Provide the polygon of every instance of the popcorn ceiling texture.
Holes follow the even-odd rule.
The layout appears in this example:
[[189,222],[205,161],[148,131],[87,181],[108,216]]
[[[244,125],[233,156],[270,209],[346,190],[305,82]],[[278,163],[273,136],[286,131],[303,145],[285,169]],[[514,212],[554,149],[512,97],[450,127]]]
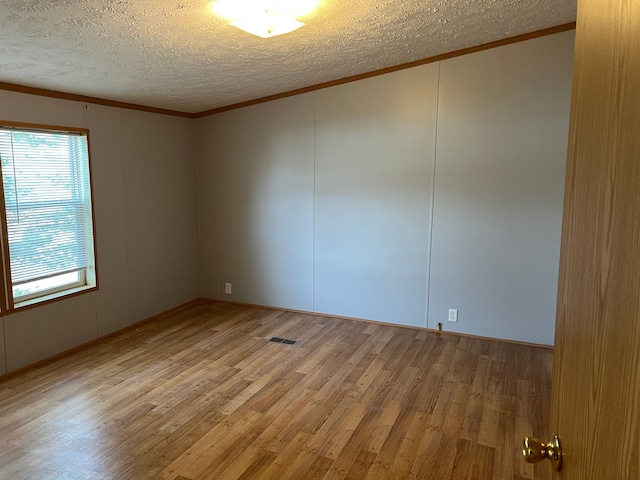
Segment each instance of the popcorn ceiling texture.
[[210,0],[3,0],[0,4],[0,81],[186,112],[194,113],[359,74],[574,21],[576,14],[576,0],[323,0],[313,14],[301,19],[306,26],[290,34],[266,39],[253,36],[231,26],[213,14]]

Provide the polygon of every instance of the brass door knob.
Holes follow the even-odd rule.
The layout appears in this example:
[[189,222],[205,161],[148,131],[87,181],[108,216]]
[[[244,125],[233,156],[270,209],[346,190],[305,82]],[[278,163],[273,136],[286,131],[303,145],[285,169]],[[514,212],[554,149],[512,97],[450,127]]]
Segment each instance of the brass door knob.
[[536,463],[546,459],[550,460],[555,471],[560,471],[562,467],[562,449],[560,439],[555,433],[550,442],[546,444],[535,438],[525,437],[524,442],[523,454],[524,460],[528,463]]

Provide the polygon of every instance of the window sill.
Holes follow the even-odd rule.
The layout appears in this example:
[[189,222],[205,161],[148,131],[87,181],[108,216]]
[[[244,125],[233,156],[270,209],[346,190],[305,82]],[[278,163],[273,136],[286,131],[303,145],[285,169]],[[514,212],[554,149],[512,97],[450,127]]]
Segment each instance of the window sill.
[[53,293],[39,297],[15,303],[13,309],[6,312],[6,314],[14,313],[16,311],[51,303],[66,298],[86,293],[97,290],[97,285],[85,285],[83,286],[77,287]]

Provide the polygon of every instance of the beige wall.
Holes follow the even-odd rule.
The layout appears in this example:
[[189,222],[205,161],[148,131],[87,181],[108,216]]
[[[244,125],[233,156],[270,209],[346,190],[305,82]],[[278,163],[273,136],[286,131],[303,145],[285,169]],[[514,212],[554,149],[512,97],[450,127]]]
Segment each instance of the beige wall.
[[123,110],[123,146],[125,214],[128,252],[130,312],[132,321],[138,321],[198,297],[197,246],[194,136],[194,120],[128,110]]
[[425,326],[430,227],[436,118],[437,85],[439,64],[434,63],[316,92],[316,124],[314,309],[318,312],[417,326]]
[[[200,215],[199,226],[215,223],[217,252],[217,270],[208,270],[204,264],[201,269],[201,295],[206,298],[226,298],[236,301],[302,310],[312,311],[313,220],[314,122],[315,94],[306,94],[227,112],[214,117],[213,134],[213,155],[198,162],[200,185],[199,197],[202,205],[208,199],[215,204],[215,217]],[[233,284],[233,295],[224,296],[224,283]],[[215,178],[207,180],[207,171],[215,169]],[[202,245],[209,243],[208,236],[200,240]],[[212,162],[213,158],[225,161]],[[206,142],[208,137],[198,139]],[[210,284],[213,288],[204,290]]]
[[[433,328],[442,321],[446,330],[545,344],[553,344],[565,157],[566,153],[574,32],[565,32],[259,105],[200,119],[196,143],[198,158],[201,296]],[[459,309],[459,323],[447,323],[448,308]],[[233,283],[233,295],[224,294],[223,283]]]
[[5,343],[5,338],[4,329],[5,325],[4,318],[0,318],[0,375],[6,372],[6,364]]
[[192,120],[22,94],[0,90],[0,119],[30,123],[89,128],[90,132],[99,279],[100,287],[98,291],[6,316],[2,321],[4,336],[1,349],[0,374],[11,371],[91,340],[198,297],[197,284],[197,250],[195,192],[194,132]]
[[124,327],[130,324],[129,282],[127,253],[127,240],[125,214],[125,202],[121,110],[97,105],[90,105],[85,111],[85,124],[90,131],[95,220],[99,251],[99,274],[100,290],[96,293],[98,335],[103,335]]
[[[435,202],[429,310],[429,326],[433,328],[438,320],[452,331],[552,345],[554,336],[564,182],[570,108],[574,32],[566,32],[443,61],[440,76]],[[448,308],[459,309],[459,323],[447,322]]]
[[217,236],[215,216],[216,212],[216,206],[215,195],[209,195],[209,185],[215,185],[216,180],[214,163],[207,160],[213,156],[214,122],[214,116],[204,117],[195,121],[196,147],[196,165],[197,171],[196,180],[198,229],[199,295],[204,298],[217,296],[218,283],[217,274],[218,269],[217,254]]

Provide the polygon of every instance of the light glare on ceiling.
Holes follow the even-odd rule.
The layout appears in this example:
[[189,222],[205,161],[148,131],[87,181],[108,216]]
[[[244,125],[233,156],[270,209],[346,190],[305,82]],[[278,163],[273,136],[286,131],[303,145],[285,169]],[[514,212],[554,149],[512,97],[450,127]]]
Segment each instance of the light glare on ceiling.
[[305,24],[292,18],[276,15],[272,15],[267,18],[252,17],[235,21],[230,24],[249,33],[263,38],[267,38],[278,35],[289,33],[305,25]]
[[232,20],[231,25],[258,36],[266,38],[291,32],[305,24],[295,18],[311,13],[318,4],[319,0],[216,0],[212,6],[215,13],[227,19]]

